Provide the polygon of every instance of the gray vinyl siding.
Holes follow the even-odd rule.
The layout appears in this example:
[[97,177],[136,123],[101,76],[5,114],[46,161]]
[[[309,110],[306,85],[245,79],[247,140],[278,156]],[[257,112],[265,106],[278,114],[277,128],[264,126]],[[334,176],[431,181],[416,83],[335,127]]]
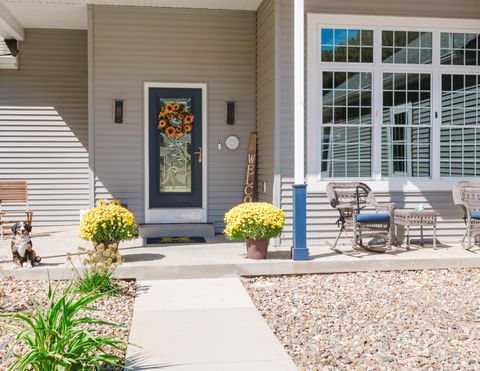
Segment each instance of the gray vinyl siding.
[[79,209],[88,208],[87,96],[87,31],[79,31],[27,29],[25,41],[20,43],[20,65],[18,70],[0,70],[0,180],[28,180],[30,208],[34,211],[34,225],[65,225],[79,223]]
[[[256,117],[258,137],[258,181],[259,189],[258,194],[259,200],[273,202],[274,164],[275,160],[274,155],[275,127],[275,4],[273,0],[264,0],[257,11],[257,56],[256,79]],[[263,185],[266,181],[266,192],[263,192]]]
[[[281,41],[281,57],[279,61],[282,73],[280,93],[281,97],[281,179],[280,197],[282,208],[287,212],[287,224],[285,232],[282,237],[282,244],[289,245],[291,241],[292,220],[291,215],[292,205],[293,163],[294,129],[292,124],[294,116],[293,103],[293,0],[281,0],[281,33],[277,36]],[[480,19],[480,7],[477,0],[434,0],[367,0],[363,1],[353,0],[305,0],[305,13],[318,13],[424,17],[438,17]],[[413,207],[419,203],[424,203],[426,207],[435,207],[440,214],[439,221],[439,239],[445,241],[459,241],[464,231],[464,225],[461,219],[461,210],[455,207],[452,200],[451,192],[433,192],[380,194],[379,200],[397,202],[397,207]],[[336,213],[329,205],[325,194],[317,193],[309,193],[307,202],[308,224],[308,237],[310,243],[315,244],[334,238],[338,230],[334,223],[337,217]]]
[[[208,83],[208,88],[208,153],[208,221],[216,223],[218,233],[222,230],[224,212],[242,200],[249,133],[255,130],[255,89],[256,13],[245,11],[228,11],[134,7],[94,6],[93,13],[94,105],[93,109],[95,144],[95,199],[115,197],[128,204],[140,223],[144,221],[143,124],[143,82]],[[125,122],[121,125],[114,124],[112,118],[112,100],[117,98],[126,100]],[[235,126],[225,125],[225,102],[229,99],[238,102]],[[236,134],[240,140],[240,149],[230,152],[223,143],[228,134]],[[223,144],[221,151],[216,148],[219,142]]]

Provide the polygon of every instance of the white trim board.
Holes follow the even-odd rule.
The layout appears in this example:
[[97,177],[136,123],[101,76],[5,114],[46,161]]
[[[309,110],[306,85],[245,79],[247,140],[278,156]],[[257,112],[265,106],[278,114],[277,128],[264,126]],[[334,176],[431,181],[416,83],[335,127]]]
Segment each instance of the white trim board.
[[[373,183],[376,189],[406,191],[439,190],[451,190],[454,183],[462,178],[440,177],[440,139],[441,105],[439,81],[441,73],[479,74],[479,66],[452,66],[439,64],[439,50],[440,32],[471,32],[480,33],[480,20],[431,18],[373,16],[340,15],[308,14],[307,37],[307,151],[307,181],[310,192],[323,192],[327,183],[333,181],[346,181],[355,179]],[[372,175],[368,178],[321,178],[321,128],[319,122],[321,115],[321,101],[318,100],[321,95],[321,87],[320,74],[322,70],[362,72],[371,72],[374,92],[372,99],[373,108],[372,143]],[[431,98],[431,178],[396,177],[381,177],[381,159],[378,152],[381,148],[382,112],[381,84],[383,72],[399,72],[428,73],[432,75]],[[374,63],[344,63],[324,62],[320,64],[320,51],[319,28],[373,28],[375,40],[381,40],[381,29],[425,31],[433,32],[433,63],[428,65],[382,64],[381,57],[381,45],[378,41],[374,43]]]
[[307,15],[309,31],[310,25],[315,24],[342,26],[361,26],[384,27],[410,28],[412,29],[437,28],[441,29],[452,28],[462,30],[478,30],[480,26],[480,19],[437,18],[407,17],[383,16],[344,15],[332,14],[322,14],[308,13]]
[[[208,119],[207,104],[207,83],[171,83],[145,82],[143,98],[144,102],[144,197],[145,223],[207,223],[207,198],[208,194],[207,185],[208,185],[207,178],[208,151],[207,144],[207,123]],[[149,88],[191,88],[202,89],[202,165],[202,208],[149,208],[149,129]]]

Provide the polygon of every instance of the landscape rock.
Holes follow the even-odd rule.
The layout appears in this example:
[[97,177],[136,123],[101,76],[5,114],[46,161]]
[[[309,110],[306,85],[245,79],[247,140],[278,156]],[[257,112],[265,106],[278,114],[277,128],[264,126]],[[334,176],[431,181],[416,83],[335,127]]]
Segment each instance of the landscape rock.
[[459,269],[455,270],[436,270],[356,273],[247,278],[243,281],[255,304],[280,341],[284,346],[300,370],[407,370],[414,369],[437,370],[478,370],[480,349],[480,269]]

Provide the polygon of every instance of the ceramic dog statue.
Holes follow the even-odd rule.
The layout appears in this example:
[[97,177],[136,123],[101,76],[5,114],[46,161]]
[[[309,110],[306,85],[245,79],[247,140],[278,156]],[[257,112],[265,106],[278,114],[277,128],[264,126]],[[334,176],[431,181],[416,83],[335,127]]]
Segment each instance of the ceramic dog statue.
[[26,222],[19,222],[12,225],[13,238],[12,236],[11,246],[13,261],[17,267],[22,268],[20,267],[28,268],[39,265],[41,258],[37,256],[33,248],[31,237],[31,232],[32,228],[30,224]]

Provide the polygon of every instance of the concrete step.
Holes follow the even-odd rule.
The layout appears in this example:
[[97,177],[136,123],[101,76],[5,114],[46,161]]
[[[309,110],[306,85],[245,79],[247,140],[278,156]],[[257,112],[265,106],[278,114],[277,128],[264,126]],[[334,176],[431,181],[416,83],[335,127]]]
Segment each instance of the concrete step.
[[143,224],[139,225],[139,236],[144,239],[148,238],[167,237],[215,237],[215,227],[213,223],[188,223],[184,224]]

